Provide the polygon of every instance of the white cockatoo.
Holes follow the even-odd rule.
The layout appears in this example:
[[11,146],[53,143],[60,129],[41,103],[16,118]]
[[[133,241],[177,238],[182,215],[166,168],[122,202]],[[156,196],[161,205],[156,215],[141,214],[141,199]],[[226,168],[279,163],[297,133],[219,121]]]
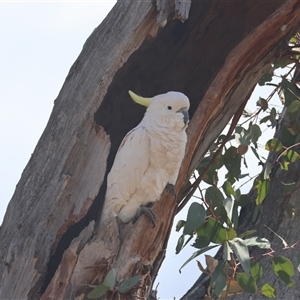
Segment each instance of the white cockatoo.
[[155,226],[155,216],[151,209],[145,206],[160,199],[162,192],[168,184],[174,186],[177,179],[180,166],[184,157],[187,139],[186,130],[189,119],[188,110],[190,105],[188,97],[182,93],[173,91],[150,98],[143,98],[129,91],[131,98],[136,102],[147,107],[144,117],[140,123],[125,136],[118,150],[111,170],[107,179],[107,188],[102,216],[102,222],[116,215],[123,223],[127,223],[132,220],[136,220],[141,213],[147,214]]

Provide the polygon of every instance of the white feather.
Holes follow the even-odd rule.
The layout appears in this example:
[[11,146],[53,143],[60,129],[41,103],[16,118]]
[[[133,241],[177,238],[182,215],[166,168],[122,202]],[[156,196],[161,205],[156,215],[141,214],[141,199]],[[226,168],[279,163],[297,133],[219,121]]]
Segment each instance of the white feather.
[[[189,102],[186,96],[177,92],[171,92],[154,97],[146,112],[144,117],[140,124],[128,133],[123,140],[117,152],[113,166],[108,176],[105,203],[101,219],[106,220],[111,217],[117,215],[122,222],[127,223],[134,217],[138,208],[143,205],[159,200],[162,192],[168,183],[175,184],[181,163],[184,157],[187,138],[185,131],[186,126],[183,121],[183,114],[177,111],[182,108],[189,108]],[[172,111],[167,108],[172,105]]]

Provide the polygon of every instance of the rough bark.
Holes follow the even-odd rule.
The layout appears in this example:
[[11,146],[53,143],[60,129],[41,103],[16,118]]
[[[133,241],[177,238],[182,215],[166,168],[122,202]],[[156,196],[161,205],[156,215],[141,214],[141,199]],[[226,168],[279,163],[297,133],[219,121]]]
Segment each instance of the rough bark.
[[[0,269],[1,287],[0,298],[17,299],[83,299],[90,286],[100,283],[111,268],[117,268],[117,283],[136,274],[143,275],[137,295],[146,297],[150,292],[152,284],[163,258],[173,218],[177,205],[172,195],[165,194],[153,207],[157,217],[156,228],[151,228],[147,220],[142,217],[135,225],[129,224],[120,233],[114,220],[109,224],[99,227],[99,217],[105,193],[106,176],[112,164],[117,148],[125,134],[142,119],[143,109],[133,104],[127,94],[128,88],[147,97],[171,90],[183,91],[191,100],[190,114],[192,118],[188,131],[189,139],[186,156],[175,189],[180,191],[193,168],[236,111],[247,99],[256,82],[267,69],[274,57],[279,56],[279,45],[295,30],[300,18],[300,4],[296,0],[267,2],[239,1],[233,3],[224,1],[192,2],[188,20],[183,23],[175,17],[177,0],[167,15],[167,22],[163,28],[158,25],[156,7],[150,2],[119,1],[101,25],[95,29],[84,46],[82,52],[72,67],[61,90],[46,128],[22,176],[7,210],[0,233],[1,242],[0,251],[2,263]],[[129,299],[134,299],[135,295],[134,290],[125,296]],[[187,16],[188,6],[184,6],[184,11],[180,14]]]

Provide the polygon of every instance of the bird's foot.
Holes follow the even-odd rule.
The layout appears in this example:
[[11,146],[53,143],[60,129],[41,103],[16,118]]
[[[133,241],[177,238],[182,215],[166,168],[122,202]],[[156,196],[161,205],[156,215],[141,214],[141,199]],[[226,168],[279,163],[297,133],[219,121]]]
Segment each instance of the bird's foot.
[[173,195],[176,200],[177,198],[177,194],[175,190],[175,185],[170,183],[168,183],[165,188],[168,193]]
[[133,224],[136,223],[136,222],[142,214],[145,214],[149,219],[153,226],[154,228],[156,223],[156,218],[154,213],[151,208],[150,208],[146,206],[140,206],[137,211],[132,221]]

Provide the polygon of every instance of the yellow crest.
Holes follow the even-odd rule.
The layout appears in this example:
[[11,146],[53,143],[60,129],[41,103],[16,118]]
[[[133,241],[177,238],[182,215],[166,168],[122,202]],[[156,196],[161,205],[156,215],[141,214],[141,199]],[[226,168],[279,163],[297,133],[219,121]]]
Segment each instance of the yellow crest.
[[146,107],[148,107],[150,104],[152,100],[152,98],[145,98],[137,95],[133,92],[129,90],[128,92],[131,98],[137,103]]

